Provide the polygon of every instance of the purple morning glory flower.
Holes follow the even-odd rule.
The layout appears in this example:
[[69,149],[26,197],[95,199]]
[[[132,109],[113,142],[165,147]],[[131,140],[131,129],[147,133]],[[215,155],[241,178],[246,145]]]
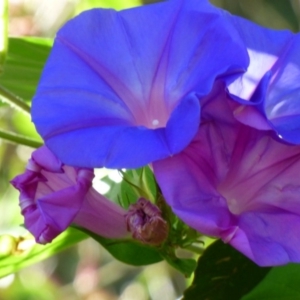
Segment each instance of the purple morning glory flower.
[[153,163],[155,175],[167,201],[177,215],[190,226],[207,235],[221,238],[225,242],[230,244],[261,266],[268,266],[284,264],[290,262],[300,262],[300,239],[299,235],[300,219],[300,178],[299,174],[300,166],[300,146],[289,145],[274,139],[272,131],[259,130],[241,123],[235,119],[232,110],[233,101],[227,95],[222,84],[217,84],[211,95],[203,101],[202,110],[202,121],[197,134],[189,146],[181,153],[169,158]]
[[50,242],[70,225],[73,224],[86,229],[104,237],[117,238],[126,237],[127,231],[125,217],[126,211],[97,192],[91,186],[94,175],[92,169],[76,168],[67,166],[62,164],[51,152],[47,147],[43,146],[34,152],[30,160],[24,173],[14,178],[11,182],[15,188],[20,191],[20,207],[25,220],[25,226],[35,237],[38,243],[45,244]]
[[257,25],[238,17],[230,16],[231,20],[239,32],[241,37],[247,47],[250,59],[250,64],[246,73],[229,86],[229,90],[233,97],[237,102],[237,106],[235,110],[235,115],[237,119],[246,124],[259,129],[266,130],[272,129],[284,141],[296,144],[300,144],[300,54],[300,34],[294,34],[288,31],[283,31],[267,29]]
[[46,65],[32,105],[32,119],[46,144],[65,164],[82,167],[136,168],[178,153],[188,145],[196,133],[200,122],[200,99],[209,93],[217,77],[229,83],[248,67],[248,54],[237,32],[224,16],[225,12],[210,5],[208,1],[190,0],[171,0],[118,12],[112,10],[96,9],[85,12],[67,23],[57,34],[52,52]]

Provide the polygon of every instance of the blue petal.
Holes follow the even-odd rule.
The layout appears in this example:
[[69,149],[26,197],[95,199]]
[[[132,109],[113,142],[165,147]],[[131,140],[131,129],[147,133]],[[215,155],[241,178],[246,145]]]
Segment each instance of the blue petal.
[[[239,79],[234,82],[229,88],[230,92],[234,95],[233,99],[244,105],[256,105],[259,112],[266,118],[270,125],[280,138],[288,142],[296,144],[300,144],[300,54],[300,34],[295,35],[288,31],[280,31],[263,28],[240,18],[232,17],[233,22],[238,29],[242,38],[243,38],[250,54],[250,65],[248,71]],[[255,121],[253,118],[253,124],[247,124],[255,127]]]
[[[197,131],[198,125],[200,118],[200,104],[197,96],[189,96],[184,99],[174,111],[166,127],[153,130],[141,126],[137,127],[127,126],[95,126],[69,131],[65,133],[60,132],[58,138],[49,136],[47,139],[47,146],[56,149],[56,154],[60,157],[64,157],[65,163],[71,165],[82,166],[81,162],[78,163],[78,149],[80,149],[80,157],[86,167],[104,166],[108,166],[112,168],[121,168],[126,160],[126,168],[136,168],[156,160],[161,157],[167,157],[179,152],[184,147],[186,147]],[[82,148],[75,141],[86,141]],[[72,145],[76,151],[72,151],[69,145]],[[182,121],[182,126],[177,125]],[[98,165],[100,160],[103,165]]]
[[216,78],[221,77],[224,81],[231,80],[247,67],[248,57],[240,38],[224,16],[222,11],[214,8],[206,1],[190,0],[173,0],[156,4],[118,12],[111,10],[96,9],[84,13],[70,21],[58,32],[52,52],[47,63],[32,106],[32,117],[38,131],[45,140],[46,144],[64,163],[77,166],[127,168],[138,167],[174,154],[182,150],[192,140],[200,121],[200,107],[196,99],[209,93]]

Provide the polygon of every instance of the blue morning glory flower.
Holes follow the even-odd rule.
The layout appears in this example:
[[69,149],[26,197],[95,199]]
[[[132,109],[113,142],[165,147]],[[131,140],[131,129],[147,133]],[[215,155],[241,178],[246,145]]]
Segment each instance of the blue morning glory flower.
[[237,29],[247,48],[250,59],[250,64],[246,73],[231,84],[229,88],[232,97],[237,101],[237,105],[235,113],[236,118],[243,123],[252,127],[264,130],[273,130],[281,140],[295,144],[300,144],[300,50],[300,34],[295,34],[287,30],[274,30],[265,28],[238,17],[231,16],[231,20]]
[[192,140],[198,129],[200,122],[201,99],[210,92],[216,79],[229,83],[246,69],[248,64],[248,54],[240,37],[225,16],[226,12],[213,7],[207,1],[191,0],[171,0],[119,12],[112,10],[96,9],[85,12],[68,22],[57,34],[52,52],[43,72],[32,106],[32,119],[48,147],[66,164],[83,167],[136,168],[157,160],[169,157],[183,150]]

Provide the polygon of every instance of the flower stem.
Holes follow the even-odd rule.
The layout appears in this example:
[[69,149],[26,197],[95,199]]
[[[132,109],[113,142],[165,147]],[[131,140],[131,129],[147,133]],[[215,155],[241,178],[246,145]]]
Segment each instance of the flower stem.
[[2,86],[0,84],[0,96],[3,96],[5,102],[7,102],[13,106],[16,106],[21,109],[25,112],[29,114],[30,114],[30,107],[23,99],[16,95],[11,92]]
[[2,139],[10,142],[27,146],[34,148],[38,148],[38,147],[42,146],[42,143],[34,139],[21,135],[6,131],[0,130],[0,138],[2,138]]

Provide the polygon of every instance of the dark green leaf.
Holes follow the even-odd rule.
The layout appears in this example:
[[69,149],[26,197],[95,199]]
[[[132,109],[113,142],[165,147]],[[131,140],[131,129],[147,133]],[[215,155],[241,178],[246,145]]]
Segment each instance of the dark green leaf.
[[290,1],[274,0],[265,0],[266,2],[267,3],[274,7],[274,8],[290,25],[294,32],[299,30],[299,25],[298,20],[296,14],[295,14]]
[[33,239],[31,237],[22,241],[18,240],[8,239],[6,235],[5,238],[0,239],[0,247],[1,251],[0,256],[0,277],[3,277],[9,274],[14,273],[19,270],[23,268],[38,262],[56,254],[57,253],[89,237],[84,233],[80,231],[73,228],[69,228],[50,243],[46,245],[35,244]]
[[261,25],[265,27],[277,29],[290,29],[294,31],[299,31],[299,23],[296,15],[291,5],[291,1],[273,0],[245,0],[241,1],[225,0],[210,0],[213,4],[231,12],[232,14],[241,16]]
[[[229,245],[219,240],[208,247],[200,258],[198,264],[195,274],[194,280],[190,288],[187,289],[184,294],[184,300],[193,300],[197,299],[210,300],[239,300],[244,295],[254,288],[266,275],[269,272],[270,268],[262,268],[258,266]],[[263,298],[255,298],[259,300]]]
[[30,101],[34,94],[43,68],[52,46],[52,40],[39,38],[10,38],[6,62],[4,66],[4,72],[0,77],[0,84],[15,94],[28,101]]
[[241,299],[243,300],[293,300],[300,299],[300,264],[289,264],[289,265],[278,267],[274,267],[260,283],[248,294]]
[[162,257],[161,256],[156,248],[147,246],[133,240],[125,239],[108,239],[97,235],[84,229],[79,229],[81,230],[89,235],[98,242],[113,256],[120,261],[127,264],[138,266],[146,265],[162,261]]

